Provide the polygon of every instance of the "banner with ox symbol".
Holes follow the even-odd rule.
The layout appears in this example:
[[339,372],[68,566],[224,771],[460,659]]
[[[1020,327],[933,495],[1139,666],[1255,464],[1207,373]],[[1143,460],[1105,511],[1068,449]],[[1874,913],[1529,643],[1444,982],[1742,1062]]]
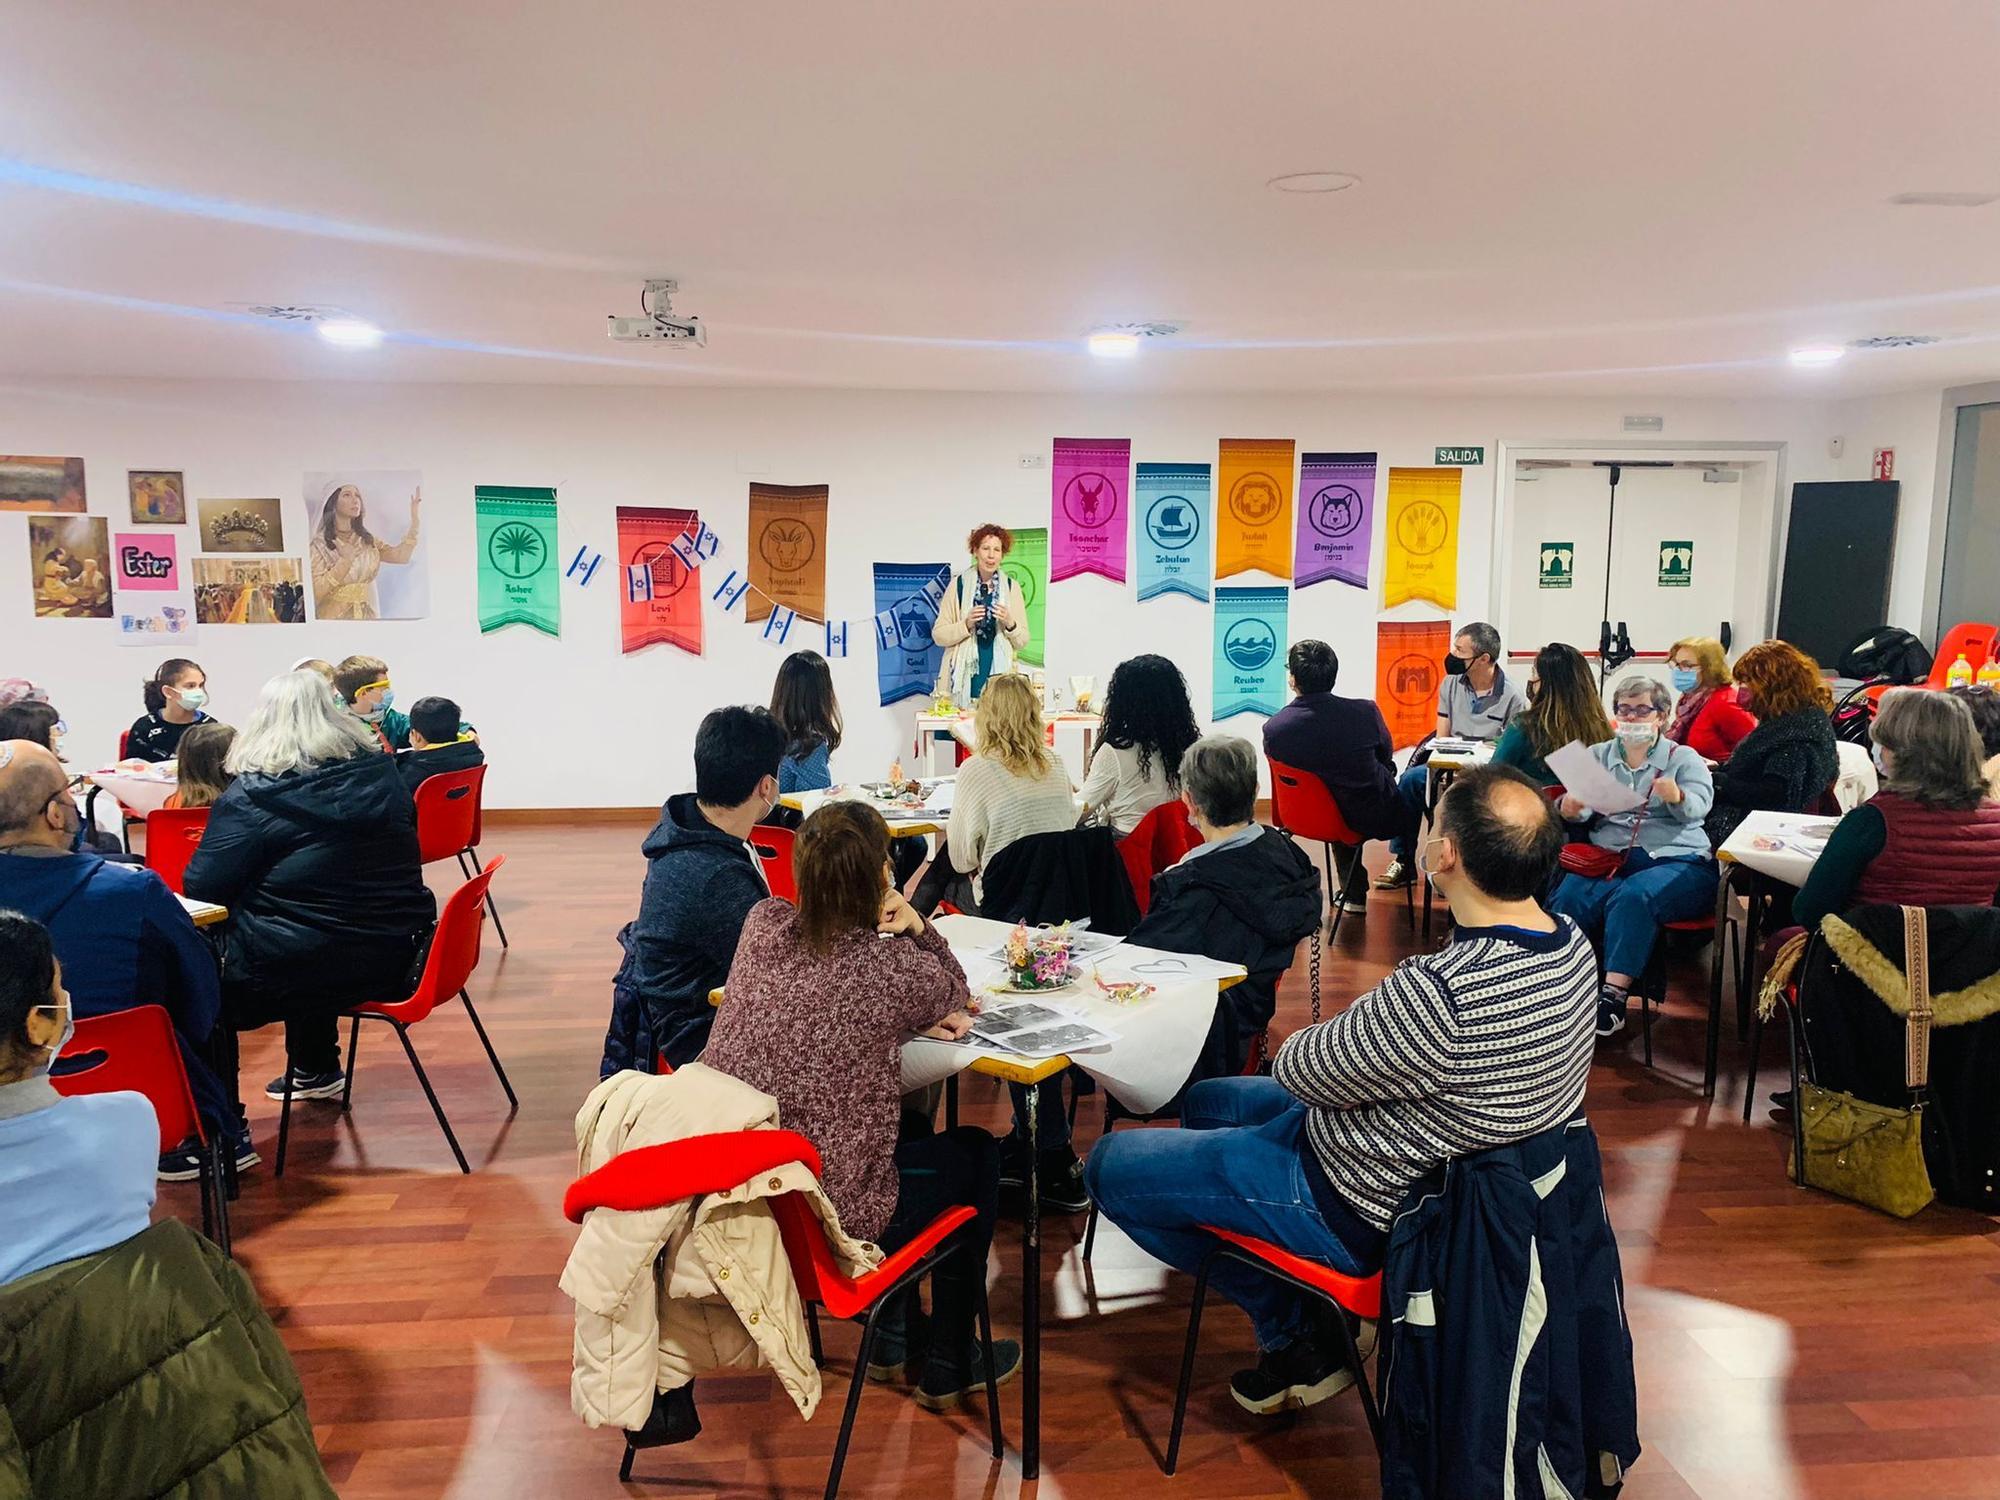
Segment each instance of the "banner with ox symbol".
[[1213,717],[1217,722],[1241,713],[1274,714],[1283,706],[1285,695],[1289,589],[1282,587],[1216,588],[1215,593],[1215,633],[1212,687]]
[[1131,464],[1131,442],[1127,439],[1089,439],[1055,438],[1052,468],[1051,579],[1056,582],[1091,571],[1117,582],[1126,581],[1127,527],[1126,502]]
[[703,654],[702,594],[699,568],[689,569],[673,545],[700,522],[694,509],[619,506],[616,510],[616,550],[626,584],[620,600],[621,652],[629,654],[654,644],[667,643],[696,655]]
[[1301,457],[1295,555],[1295,587],[1302,588],[1331,578],[1362,589],[1367,588],[1372,536],[1372,514],[1377,468],[1376,453],[1307,453]]
[[930,696],[942,667],[943,651],[931,639],[939,602],[952,574],[948,564],[877,563],[873,565],[879,700],[883,707],[911,697]]
[[829,488],[825,485],[788,486],[754,483],[749,486],[748,517],[750,594],[747,600],[746,619],[754,623],[766,619],[774,603],[786,606],[808,621],[823,622],[826,616],[826,534]]

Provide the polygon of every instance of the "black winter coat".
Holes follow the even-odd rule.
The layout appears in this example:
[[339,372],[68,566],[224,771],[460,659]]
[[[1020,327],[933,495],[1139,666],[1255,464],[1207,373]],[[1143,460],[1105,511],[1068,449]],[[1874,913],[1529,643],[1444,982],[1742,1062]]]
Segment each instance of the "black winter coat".
[[1815,705],[1784,716],[1764,719],[1739,742],[1728,761],[1714,770],[1714,801],[1704,825],[1713,846],[1719,848],[1750,811],[1810,812],[1839,775],[1839,759],[1830,717]]
[[411,971],[436,920],[435,900],[423,880],[411,797],[388,754],[361,753],[351,759],[274,777],[250,772],[238,778],[213,805],[206,831],[184,874],[187,896],[231,908],[224,956],[224,983],[233,1022],[239,1027],[261,1025],[299,1011],[406,998]]
[[1097,932],[1127,935],[1140,917],[1129,877],[1110,828],[1095,827],[1031,835],[1010,843],[991,859],[982,873],[980,915],[989,919],[1026,922],[1033,925],[1089,918]]

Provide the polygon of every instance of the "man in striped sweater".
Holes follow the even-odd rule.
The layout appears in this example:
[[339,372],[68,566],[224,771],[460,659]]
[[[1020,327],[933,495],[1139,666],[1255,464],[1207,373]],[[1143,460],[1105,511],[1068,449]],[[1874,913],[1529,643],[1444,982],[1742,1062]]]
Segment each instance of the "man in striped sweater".
[[[1524,1139],[1571,1118],[1583,1099],[1593,1047],[1597,974],[1591,947],[1572,921],[1544,913],[1534,898],[1555,868],[1564,835],[1537,788],[1512,768],[1490,767],[1460,774],[1417,858],[1451,908],[1457,932],[1449,948],[1408,959],[1338,1016],[1292,1035],[1276,1053],[1272,1078],[1224,1078],[1200,1082],[1186,1095],[1181,1130],[1130,1131],[1101,1139],[1088,1163],[1088,1187],[1100,1210],[1151,1255],[1191,1273],[1215,1242],[1201,1226],[1230,1228],[1357,1276],[1379,1270],[1391,1222],[1411,1185],[1445,1161]],[[1321,1402],[1351,1383],[1330,1309],[1226,1260],[1218,1264],[1211,1283],[1250,1313],[1260,1348],[1259,1364],[1232,1377],[1232,1394],[1246,1410],[1264,1413]]]

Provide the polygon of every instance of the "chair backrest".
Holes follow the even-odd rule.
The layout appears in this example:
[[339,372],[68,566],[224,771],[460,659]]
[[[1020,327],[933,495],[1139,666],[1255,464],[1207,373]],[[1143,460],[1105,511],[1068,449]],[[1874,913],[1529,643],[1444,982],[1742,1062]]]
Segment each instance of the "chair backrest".
[[759,858],[768,886],[775,897],[797,904],[797,891],[794,864],[794,834],[790,829],[759,824],[752,829],[749,842]]
[[61,1095],[75,1096],[122,1091],[142,1093],[152,1104],[160,1125],[160,1151],[169,1151],[191,1136],[206,1140],[168,1011],[158,1005],[147,1005],[77,1020],[75,1033],[58,1060],[57,1067],[80,1063],[73,1071],[50,1074],[50,1082]]
[[745,1130],[688,1137],[677,1141],[622,1151],[601,1167],[572,1182],[565,1194],[564,1213],[571,1222],[580,1222],[589,1210],[602,1207],[625,1212],[659,1207],[694,1196],[731,1189],[776,1166],[801,1161],[818,1177],[822,1169],[821,1158],[808,1140],[789,1130]]
[[129,728],[119,732],[118,743],[118,758],[121,762],[128,757],[129,749],[130,732]]
[[507,858],[497,854],[485,867],[450,895],[441,911],[423,971],[415,992],[405,1000],[376,1007],[408,1025],[426,1017],[437,1005],[464,989],[478,962],[485,911],[483,903],[492,878]]
[[1354,845],[1363,842],[1347,823],[1326,784],[1315,775],[1269,759],[1272,788],[1273,814],[1278,827],[1296,836],[1320,842]]
[[421,860],[426,863],[453,858],[476,843],[484,765],[458,771],[442,772],[425,778],[416,789],[414,797]]
[[145,820],[146,835],[145,866],[158,873],[169,888],[177,894],[182,893],[184,871],[205,832],[211,808],[202,807],[187,809],[159,809],[148,814]]
[[1941,640],[1926,684],[1935,689],[1943,689],[1947,684],[1948,673],[1959,655],[1963,654],[1975,673],[1979,666],[1995,655],[1996,646],[2000,646],[2000,627],[1990,623],[1961,622],[1950,629]]
[[1176,797],[1148,811],[1127,837],[1118,842],[1118,849],[1126,867],[1134,898],[1142,915],[1149,911],[1151,882],[1154,876],[1173,865],[1201,841],[1183,802]]
[[1139,913],[1126,865],[1110,829],[1092,826],[1031,835],[1010,843],[989,859],[981,875],[982,897],[979,915],[990,919],[1035,924],[1090,919],[1098,932],[1123,935],[1136,925]]

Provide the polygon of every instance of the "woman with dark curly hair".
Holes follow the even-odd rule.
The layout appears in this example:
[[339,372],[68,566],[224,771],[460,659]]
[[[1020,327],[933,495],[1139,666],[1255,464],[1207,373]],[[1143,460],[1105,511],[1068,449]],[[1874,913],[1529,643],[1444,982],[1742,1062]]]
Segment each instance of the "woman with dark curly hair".
[[1745,651],[1732,670],[1744,708],[1757,717],[1759,726],[1737,744],[1731,758],[1714,773],[1714,803],[1704,823],[1713,846],[1719,848],[1751,811],[1805,812],[1812,809],[1838,776],[1839,762],[1830,716],[1832,697],[1815,660],[1787,642],[1771,639]]
[[932,631],[934,643],[946,649],[937,691],[963,708],[978,699],[990,677],[1011,672],[1013,660],[1029,643],[1026,608],[1018,583],[1001,569],[1001,563],[1013,542],[1009,530],[989,522],[974,529],[967,539],[973,563],[955,576],[947,587]]
[[1121,662],[1112,674],[1106,698],[1102,731],[1082,788],[1083,821],[1106,824],[1121,839],[1128,836],[1149,811],[1179,796],[1181,756],[1200,735],[1182,673],[1168,658],[1147,653]]

